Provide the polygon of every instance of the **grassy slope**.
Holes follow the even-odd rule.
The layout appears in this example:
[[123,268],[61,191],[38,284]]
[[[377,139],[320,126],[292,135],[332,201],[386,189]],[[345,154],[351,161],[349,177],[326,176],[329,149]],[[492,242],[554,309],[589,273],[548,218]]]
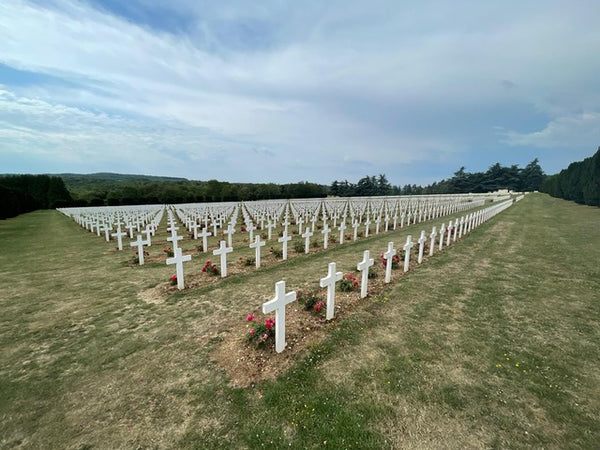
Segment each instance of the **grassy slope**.
[[[158,305],[138,301],[137,293],[173,272],[159,263],[142,268],[128,267],[103,243],[55,212],[36,212],[0,223],[0,271],[3,288],[0,298],[0,446],[102,447],[143,446],[256,447],[287,444],[300,448],[323,446],[344,447],[436,447],[499,446],[594,447],[600,439],[600,338],[597,329],[600,306],[600,211],[540,195],[532,195],[423,265],[351,317],[333,327],[331,336],[276,381],[263,382],[252,389],[229,389],[225,375],[214,368],[209,351],[219,337],[228,335],[224,326],[270,297],[275,279],[285,278],[290,286],[324,276],[329,260],[338,260],[347,271],[358,261],[364,248],[380,253],[389,239],[402,243],[407,230],[303,257],[247,275],[233,277],[209,287],[178,294]],[[19,253],[24,264],[13,262]]]

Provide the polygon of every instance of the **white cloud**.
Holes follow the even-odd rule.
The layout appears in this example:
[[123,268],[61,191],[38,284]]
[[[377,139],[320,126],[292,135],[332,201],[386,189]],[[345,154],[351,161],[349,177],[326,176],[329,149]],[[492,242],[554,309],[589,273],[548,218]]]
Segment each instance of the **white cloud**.
[[541,130],[528,133],[521,133],[510,131],[504,133],[505,137],[507,143],[514,146],[531,146],[541,148],[588,148],[591,152],[600,142],[600,112],[588,112],[577,115],[558,117],[550,122]]

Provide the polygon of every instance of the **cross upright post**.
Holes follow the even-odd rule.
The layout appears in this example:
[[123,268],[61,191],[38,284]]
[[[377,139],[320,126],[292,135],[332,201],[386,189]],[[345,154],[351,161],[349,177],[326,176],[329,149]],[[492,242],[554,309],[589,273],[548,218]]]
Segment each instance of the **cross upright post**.
[[327,287],[327,307],[326,320],[331,320],[334,316],[335,292],[335,288],[336,282],[341,280],[343,275],[342,272],[336,272],[336,262],[331,262],[328,266],[328,275],[320,280],[320,287]]
[[174,252],[175,253],[174,257],[169,258],[165,261],[167,265],[175,264],[176,266],[177,286],[179,290],[184,289],[184,285],[183,262],[191,261],[191,255],[187,255],[183,256],[182,253],[182,249],[178,247]]
[[405,273],[409,270],[410,256],[410,252],[413,246],[412,237],[410,234],[409,236],[407,236],[405,245],[403,247],[404,252],[405,250],[404,267],[403,269]]
[[231,253],[234,249],[231,247],[227,247],[225,241],[221,239],[219,249],[213,250],[213,255],[217,255],[220,256],[221,274],[222,279],[227,276],[227,253]]
[[360,293],[361,298],[365,298],[367,296],[368,284],[368,276],[369,268],[374,265],[374,259],[370,258],[370,254],[369,250],[365,250],[363,254],[363,260],[357,264],[357,270],[361,271],[361,295]]
[[281,353],[284,349],[286,345],[285,338],[285,309],[286,305],[296,300],[296,292],[292,291],[288,293],[285,293],[285,281],[281,280],[275,284],[275,297],[270,301],[263,303],[262,308],[263,313],[266,314],[275,311],[275,347],[277,353]]
[[393,242],[389,242],[388,245],[387,251],[384,253],[384,257],[386,261],[385,279],[385,283],[390,283],[391,279],[391,273],[393,262],[393,258],[397,253],[397,252],[393,247]]

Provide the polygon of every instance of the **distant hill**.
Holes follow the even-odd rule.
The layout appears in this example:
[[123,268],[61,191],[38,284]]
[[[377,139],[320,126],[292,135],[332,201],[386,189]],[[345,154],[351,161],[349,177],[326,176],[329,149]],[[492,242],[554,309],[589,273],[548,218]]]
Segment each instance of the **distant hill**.
[[151,182],[169,181],[173,182],[182,181],[189,181],[185,178],[169,177],[145,175],[124,174],[105,172],[98,172],[100,173],[82,174],[66,173],[53,175],[62,178],[68,188],[82,184],[88,185],[95,182],[104,182],[108,181],[113,182],[138,182],[142,183]]

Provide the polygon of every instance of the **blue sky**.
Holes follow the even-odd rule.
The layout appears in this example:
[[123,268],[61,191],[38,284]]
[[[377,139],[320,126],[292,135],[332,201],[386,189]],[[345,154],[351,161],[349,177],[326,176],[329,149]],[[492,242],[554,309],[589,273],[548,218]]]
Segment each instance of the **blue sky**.
[[555,173],[574,161],[593,155],[600,143],[600,1],[575,1],[333,1],[224,1],[170,0],[86,1],[64,0],[31,1],[11,0],[0,5],[0,173],[118,172],[243,182],[293,182],[305,180],[328,184],[335,179],[354,181],[366,175],[385,173],[393,184],[427,184],[450,176],[462,165],[469,171],[483,171],[495,163],[524,166],[537,157],[546,173]]

